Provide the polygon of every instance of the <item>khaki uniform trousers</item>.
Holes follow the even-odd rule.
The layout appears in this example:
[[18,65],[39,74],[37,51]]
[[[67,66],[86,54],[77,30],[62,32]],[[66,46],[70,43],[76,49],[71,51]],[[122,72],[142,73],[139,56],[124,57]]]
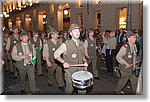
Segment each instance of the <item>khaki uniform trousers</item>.
[[25,88],[25,82],[26,74],[27,74],[29,81],[30,89],[32,93],[36,93],[36,87],[35,78],[34,69],[32,65],[26,65],[28,66],[24,66],[21,68],[17,68],[19,69],[20,81],[21,90],[24,90]]
[[11,58],[11,54],[9,52],[9,59],[10,57],[8,64],[9,62],[10,72],[13,72],[15,77],[19,76],[18,75],[17,69],[15,61]]
[[[64,79],[63,75],[62,68],[55,63],[52,63],[52,67],[48,68],[50,67],[47,67],[48,72],[47,73],[48,82],[49,84],[53,84],[53,80],[55,76],[56,77],[56,81],[57,81],[59,87],[64,87]],[[56,70],[56,75],[55,73]]]
[[[65,76],[66,86],[65,90],[66,94],[72,94],[72,93],[74,89],[72,85],[72,74],[77,71],[85,70],[85,68],[83,67],[71,67],[67,69],[65,69]],[[84,90],[83,93],[84,95],[86,92],[86,90]],[[81,91],[80,93],[82,93]],[[79,94],[79,91],[78,92]]]
[[41,59],[41,54],[38,54],[36,55],[37,59],[36,67],[37,69],[37,73],[38,75],[42,74],[42,70]]
[[10,61],[12,64],[13,69],[14,77],[18,77],[18,73],[16,65],[16,62],[15,61],[11,59]]
[[13,63],[10,52],[8,52],[9,61],[8,61],[10,68],[10,72],[14,72],[14,67]]
[[91,64],[92,66],[92,72],[94,77],[99,77],[97,67],[97,61],[96,63],[97,59],[97,58],[93,56],[92,58],[91,55],[89,60],[88,58],[88,64]]
[[9,66],[9,62],[8,61],[6,52],[2,53],[4,54],[4,58],[5,64],[4,62],[4,67],[6,71],[10,70]]
[[119,94],[122,89],[124,88],[128,80],[132,81],[131,82],[132,90],[133,90],[133,94],[136,94],[137,84],[138,79],[134,74],[133,76],[131,71],[131,73],[128,73],[124,71],[120,70],[121,72],[121,78],[120,78],[116,88],[115,91],[116,92]]

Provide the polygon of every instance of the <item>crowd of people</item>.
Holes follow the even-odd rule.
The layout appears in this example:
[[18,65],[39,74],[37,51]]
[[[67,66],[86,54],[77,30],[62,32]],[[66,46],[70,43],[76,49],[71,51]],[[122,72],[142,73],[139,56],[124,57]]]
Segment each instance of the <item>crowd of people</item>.
[[[86,69],[83,67],[70,67],[70,65],[75,64],[84,64],[87,69],[90,65],[92,68],[92,73],[95,80],[100,80],[97,65],[97,57],[101,56],[105,63],[107,72],[112,75],[117,75],[119,78],[119,80],[115,90],[114,94],[121,94],[121,92],[126,83],[130,80],[133,91],[133,94],[137,94],[136,93],[138,78],[137,74],[133,73],[137,66],[141,66],[141,64],[143,57],[143,35],[141,30],[135,31],[137,30],[127,31],[121,28],[115,31],[107,30],[100,32],[96,29],[91,29],[83,31],[76,23],[72,23],[69,28],[70,29],[58,32],[55,28],[47,28],[46,32],[42,31],[29,31],[27,32],[22,29],[17,27],[14,25],[11,31],[7,28],[3,30],[3,39],[2,43],[3,47],[3,54],[2,58],[3,62],[3,67],[5,71],[9,71],[14,75],[14,79],[20,78],[21,93],[25,93],[25,80],[27,74],[30,86],[31,94],[36,94],[36,81],[35,79],[36,75],[43,77],[43,68],[46,68],[47,74],[47,82],[49,87],[53,86],[53,80],[55,76],[59,89],[67,94],[72,94],[74,90],[70,74],[72,75],[75,71],[84,70]],[[45,63],[45,67],[41,66]]]

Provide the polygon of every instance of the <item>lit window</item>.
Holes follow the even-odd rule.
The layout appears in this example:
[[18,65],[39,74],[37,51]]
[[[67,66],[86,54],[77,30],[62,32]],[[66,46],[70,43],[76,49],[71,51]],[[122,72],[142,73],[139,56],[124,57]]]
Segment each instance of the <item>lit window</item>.
[[96,0],[96,4],[100,4],[101,2],[101,0]]
[[54,4],[51,4],[50,7],[50,13],[54,13]]
[[119,11],[119,28],[126,28],[126,27],[127,21],[126,23],[127,19],[127,8],[121,8]]

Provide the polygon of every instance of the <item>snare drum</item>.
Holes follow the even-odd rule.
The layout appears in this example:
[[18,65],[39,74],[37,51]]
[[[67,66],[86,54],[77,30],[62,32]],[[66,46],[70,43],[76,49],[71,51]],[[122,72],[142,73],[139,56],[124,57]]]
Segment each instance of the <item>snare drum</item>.
[[72,79],[73,87],[80,89],[84,89],[92,86],[93,84],[93,77],[92,73],[91,73],[87,71],[78,71],[72,74]]

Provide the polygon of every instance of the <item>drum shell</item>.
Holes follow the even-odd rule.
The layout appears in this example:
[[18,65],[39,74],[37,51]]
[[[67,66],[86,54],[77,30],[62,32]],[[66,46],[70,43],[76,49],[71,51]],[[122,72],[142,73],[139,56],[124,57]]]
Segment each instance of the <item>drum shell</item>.
[[[73,87],[80,89],[85,89],[91,87],[93,84],[93,76],[90,72],[86,71],[82,72],[84,71],[78,71],[72,74],[72,83]],[[80,73],[79,74],[81,73],[79,72],[84,73],[85,72],[84,78],[86,75],[86,73],[88,77],[84,79],[85,78],[81,79],[83,78],[78,78],[73,75]]]

